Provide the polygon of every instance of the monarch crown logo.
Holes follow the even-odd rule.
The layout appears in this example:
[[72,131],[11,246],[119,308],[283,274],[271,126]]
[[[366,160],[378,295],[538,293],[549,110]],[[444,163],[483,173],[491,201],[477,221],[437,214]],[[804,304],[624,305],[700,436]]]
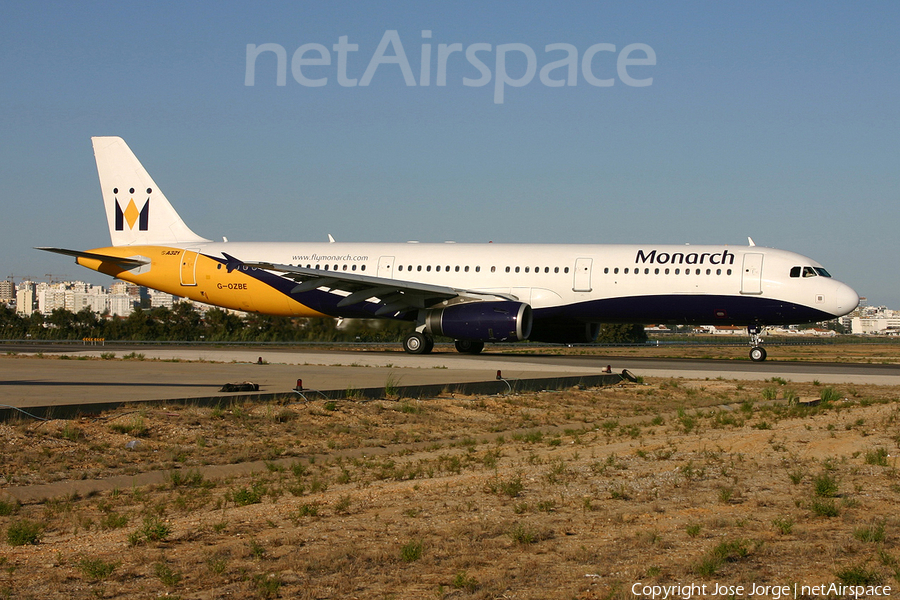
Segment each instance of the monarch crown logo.
[[[150,199],[149,196],[152,192],[151,188],[146,189],[148,197],[140,210],[137,207],[133,197],[129,199],[128,204],[123,211],[117,196],[119,192],[118,188],[114,188],[113,192],[115,196],[115,231],[124,231],[126,222],[130,230],[134,229],[135,223],[138,223],[138,231],[148,231]],[[135,192],[134,188],[130,188],[129,193],[132,196]]]

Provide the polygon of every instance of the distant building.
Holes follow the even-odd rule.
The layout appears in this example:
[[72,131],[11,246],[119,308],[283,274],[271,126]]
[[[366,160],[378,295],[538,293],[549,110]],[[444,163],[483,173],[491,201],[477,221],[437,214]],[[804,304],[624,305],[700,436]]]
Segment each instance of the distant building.
[[151,289],[149,292],[150,304],[151,308],[157,308],[162,307],[172,309],[176,298],[174,295]]
[[0,281],[0,303],[11,304],[16,298],[16,289],[12,280]]
[[849,324],[849,331],[854,334],[867,335],[900,335],[900,311],[891,310],[884,306],[873,307],[867,306],[860,306],[845,318],[845,327]]
[[125,317],[130,316],[134,310],[135,301],[133,296],[126,294],[108,294],[107,299],[107,303],[108,311],[110,315]]
[[34,283],[30,281],[21,282],[16,291],[16,313],[25,316],[30,316],[34,313],[35,293]]

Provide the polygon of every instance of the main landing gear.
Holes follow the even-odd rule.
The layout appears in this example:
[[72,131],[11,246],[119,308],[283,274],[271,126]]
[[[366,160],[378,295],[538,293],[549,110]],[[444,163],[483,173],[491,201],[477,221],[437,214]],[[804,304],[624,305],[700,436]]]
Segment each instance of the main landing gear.
[[[403,342],[404,349],[407,353],[414,354],[427,354],[432,352],[434,345],[434,341],[432,337],[423,331],[417,331],[408,335]],[[455,345],[457,352],[464,354],[479,354],[484,348],[484,342],[476,340],[456,340]]]
[[412,354],[428,354],[433,350],[434,342],[432,337],[423,332],[415,331],[405,338],[403,345],[406,352]]
[[750,357],[753,362],[760,362],[765,361],[767,354],[766,350],[762,346],[761,332],[762,328],[758,325],[752,325],[748,327],[748,332],[750,336],[750,342],[751,348],[750,353]]
[[484,342],[475,340],[455,340],[455,347],[458,352],[464,354],[473,354],[471,355],[479,354],[484,348]]

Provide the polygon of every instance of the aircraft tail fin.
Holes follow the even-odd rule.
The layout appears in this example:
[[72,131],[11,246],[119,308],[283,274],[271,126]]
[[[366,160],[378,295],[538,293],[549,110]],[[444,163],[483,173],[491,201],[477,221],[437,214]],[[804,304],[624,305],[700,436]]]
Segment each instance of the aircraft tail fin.
[[209,242],[189,229],[121,137],[92,137],[92,141],[111,238],[112,246],[139,245],[158,245]]

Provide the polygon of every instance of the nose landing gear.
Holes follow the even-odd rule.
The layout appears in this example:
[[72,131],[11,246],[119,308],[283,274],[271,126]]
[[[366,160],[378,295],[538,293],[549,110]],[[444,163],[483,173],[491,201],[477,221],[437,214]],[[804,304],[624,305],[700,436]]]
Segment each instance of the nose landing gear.
[[767,354],[766,350],[762,346],[761,334],[762,330],[761,326],[757,325],[750,325],[748,328],[748,332],[750,336],[750,342],[751,348],[750,353],[750,357],[753,362],[761,362],[766,360]]

